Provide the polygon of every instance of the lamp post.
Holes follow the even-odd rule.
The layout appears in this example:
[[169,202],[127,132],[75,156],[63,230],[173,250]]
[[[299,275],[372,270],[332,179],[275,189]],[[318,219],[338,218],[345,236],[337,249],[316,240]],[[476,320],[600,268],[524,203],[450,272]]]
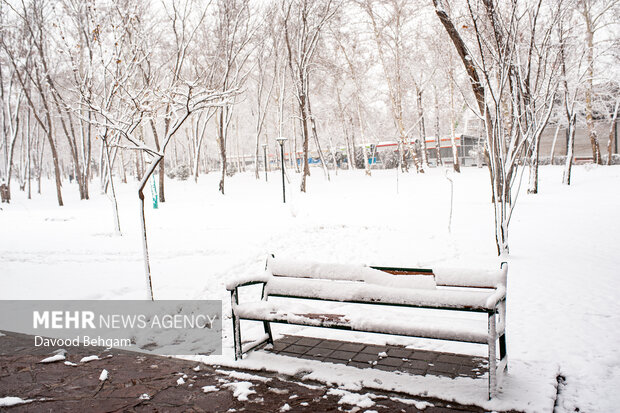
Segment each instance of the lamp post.
[[283,203],[286,203],[285,190],[285,182],[284,161],[284,153],[283,148],[284,144],[287,139],[286,137],[279,137],[275,140],[280,144],[281,154],[281,167],[282,177],[283,197]]
[[264,155],[264,162],[265,178],[266,182],[268,181],[267,168],[267,146],[269,146],[265,143],[263,144],[262,144]]

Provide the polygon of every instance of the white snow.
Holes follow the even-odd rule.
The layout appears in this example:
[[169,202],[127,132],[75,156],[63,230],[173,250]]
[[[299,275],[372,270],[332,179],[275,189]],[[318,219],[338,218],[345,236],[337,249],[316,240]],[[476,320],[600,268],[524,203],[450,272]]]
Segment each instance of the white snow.
[[222,385],[222,387],[229,388],[233,391],[233,396],[237,398],[240,401],[247,401],[249,396],[249,395],[257,393],[252,389],[253,383],[245,381],[241,382],[235,382],[229,383]]
[[249,373],[233,371],[217,369],[216,372],[222,374],[227,375],[233,378],[243,380],[251,380],[265,382],[271,381],[271,378],[257,375],[249,374]]
[[59,361],[65,360],[66,358],[64,354],[56,354],[56,355],[45,358],[44,359],[39,362],[41,363],[51,363]]
[[[338,387],[338,389],[357,392],[363,389],[367,391],[375,389],[385,391],[393,391],[413,395],[420,395],[454,401],[463,404],[475,404],[487,410],[516,410],[518,406],[524,412],[552,412],[556,394],[556,377],[558,373],[558,365],[541,362],[524,362],[517,360],[511,360],[509,373],[503,379],[500,389],[500,396],[487,401],[487,387],[488,383],[486,375],[476,379],[464,377],[451,378],[428,375],[421,376],[371,369],[360,369],[348,366],[256,352],[241,361],[227,361],[222,357],[210,357],[216,363],[247,369],[276,371],[286,375],[299,377],[305,380],[317,381]],[[203,356],[193,356],[189,359],[203,358]]]
[[285,412],[291,410],[290,404],[286,403],[281,407],[280,407],[279,411],[281,412]]
[[105,369],[103,369],[99,377],[99,381],[106,381],[108,379],[109,375],[108,371]]
[[29,403],[33,401],[34,400],[25,400],[18,397],[8,396],[4,397],[0,397],[0,407],[9,407],[17,405]]
[[271,272],[264,271],[257,274],[245,274],[241,276],[237,275],[231,277],[229,281],[226,284],[226,289],[231,290],[237,287],[246,283],[267,282],[271,277]]
[[504,266],[501,270],[491,270],[467,268],[447,268],[440,265],[434,267],[433,271],[437,285],[450,286],[473,287],[496,287],[500,285],[505,286],[507,281],[508,266]]
[[68,366],[77,366],[78,364],[68,361],[65,361],[64,364]]
[[347,404],[357,406],[363,408],[368,408],[374,405],[375,403],[372,399],[372,395],[369,393],[363,394],[355,393],[344,390],[336,389],[333,388],[328,390],[327,394],[338,396],[340,397],[338,404]]
[[145,393],[141,395],[140,395],[139,399],[142,400],[150,400],[150,396],[146,393]]
[[425,408],[427,407],[432,407],[435,405],[431,403],[426,401],[422,401],[397,397],[391,397],[391,399],[399,402],[411,405],[414,405],[416,409],[421,410],[427,409]]
[[352,281],[361,281],[372,284],[378,284],[385,287],[434,289],[436,286],[432,276],[416,275],[407,276],[405,277],[388,273],[359,264],[358,265],[335,263],[323,263],[307,261],[301,261],[289,259],[274,258],[268,260],[268,270],[274,275],[278,275],[290,277]]
[[202,387],[202,391],[205,393],[218,391],[219,390],[217,386],[207,385]]
[[91,361],[97,360],[101,359],[96,355],[90,355],[92,356],[87,356],[82,358],[80,361],[80,363],[87,363]]
[[179,377],[176,382],[178,386],[179,385],[183,385],[185,382],[184,378],[183,377]]
[[505,295],[505,287],[500,286],[496,289],[487,291],[464,291],[460,290],[392,287],[374,284],[348,282],[336,285],[333,281],[325,280],[308,280],[280,277],[274,277],[267,285],[266,290],[269,294],[282,295],[294,295],[309,298],[320,298],[338,301],[362,301],[367,302],[374,301],[393,304],[406,304],[420,306],[438,306],[455,308],[468,307],[479,309],[490,309]]
[[[309,177],[307,194],[298,193],[298,175],[292,173],[285,206],[281,202],[281,181],[256,181],[250,172],[227,179],[227,196],[217,192],[217,174],[202,175],[198,184],[168,180],[166,188],[167,202],[146,212],[155,298],[160,299],[222,299],[225,314],[230,314],[230,294],[225,287],[232,278],[254,279],[264,273],[267,255],[305,262],[331,262],[354,266],[367,265],[433,268],[441,281],[443,268],[485,268],[494,273],[500,268],[494,245],[493,216],[487,168],[463,168],[462,174],[454,174],[454,205],[451,232],[447,230],[450,190],[442,169],[430,169],[424,174],[400,174],[397,195],[394,171],[373,171],[373,177],[365,177],[363,171],[341,171],[328,182],[318,172]],[[618,246],[620,198],[620,167],[574,166],[571,187],[561,185],[562,167],[545,166],[540,168],[540,194],[530,195],[523,186],[509,229],[510,252],[507,285],[507,334],[510,372],[494,405],[484,404],[486,380],[439,380],[391,374],[354,369],[350,375],[340,367],[313,366],[311,376],[330,382],[364,383],[397,388],[413,397],[426,391],[493,408],[507,404],[518,411],[550,410],[549,398],[555,397],[555,375],[559,372],[567,378],[556,408],[558,412],[588,411],[599,412],[615,411],[620,403],[620,363],[615,350],[620,337],[620,300],[616,299],[620,287]],[[135,182],[117,185],[123,237],[115,237],[108,198],[93,189],[90,201],[80,201],[75,183],[63,185],[64,208],[56,205],[52,181],[43,181],[43,195],[27,200],[23,192],[14,189],[11,203],[0,210],[0,299],[142,299],[145,291]],[[484,355],[484,346],[274,325],[275,332],[375,343],[399,344],[417,348]],[[225,316],[223,356],[193,357],[200,362],[237,366],[233,361],[231,323]],[[240,363],[253,364],[255,369],[287,370],[281,357],[268,358],[257,352]],[[243,326],[244,340],[263,335],[260,322]],[[260,286],[252,286],[239,296],[242,303],[260,298]],[[325,312],[343,315],[341,302],[325,306]],[[286,357],[294,374],[302,365]]]

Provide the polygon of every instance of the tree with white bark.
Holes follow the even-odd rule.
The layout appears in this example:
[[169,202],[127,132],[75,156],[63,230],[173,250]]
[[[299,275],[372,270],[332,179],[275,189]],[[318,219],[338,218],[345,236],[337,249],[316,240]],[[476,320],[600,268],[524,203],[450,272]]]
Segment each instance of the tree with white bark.
[[[528,4],[519,4],[515,2],[486,0],[466,0],[459,18],[455,18],[447,2],[440,0],[433,0],[436,14],[451,40],[467,73],[477,107],[476,114],[485,122],[486,156],[490,175],[495,225],[495,236],[498,255],[508,253],[508,229],[517,199],[521,178],[519,171],[519,160],[528,152],[548,121],[554,101],[555,90],[554,75],[557,59],[545,57],[551,52],[550,39],[561,5],[545,4],[541,0]],[[543,26],[537,17],[544,11],[549,16]],[[539,56],[535,50],[539,47],[549,49]],[[539,75],[548,71],[551,75]],[[462,33],[457,27],[465,28]]]

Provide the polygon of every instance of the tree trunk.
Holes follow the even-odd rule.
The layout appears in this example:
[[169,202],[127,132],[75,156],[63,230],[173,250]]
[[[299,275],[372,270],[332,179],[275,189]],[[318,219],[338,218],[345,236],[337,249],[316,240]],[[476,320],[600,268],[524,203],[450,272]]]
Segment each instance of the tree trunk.
[[424,120],[423,97],[423,90],[416,87],[417,103],[417,108],[419,120],[419,126],[420,144],[422,155],[422,168],[428,168],[428,155],[426,141],[426,133]]
[[440,149],[441,148],[440,125],[440,121],[439,100],[436,86],[434,87],[435,109],[435,145],[437,166],[443,165]]
[[31,151],[32,153],[31,144],[31,135],[30,112],[30,108],[27,114],[27,129],[26,133],[27,147],[26,152],[27,156],[26,167],[27,173],[26,171],[27,179],[27,195],[28,199],[31,199]]
[[114,224],[115,230],[115,234],[119,236],[122,235],[120,225],[116,195],[114,185],[112,172],[112,168],[110,160],[109,152],[107,144],[104,139],[105,160],[107,164],[107,168],[110,191],[110,195],[109,195],[112,206],[113,212]]
[[121,151],[121,174],[122,178],[121,182],[123,183],[127,183],[127,176],[125,163],[124,156],[124,151]]
[[297,123],[295,120],[295,108],[294,103],[292,103],[291,112],[293,116],[291,116],[291,120],[294,138],[293,147],[296,173],[300,173],[301,172],[300,167],[300,162],[298,162],[298,141],[297,136],[298,138],[297,127]]
[[584,14],[586,22],[586,31],[587,51],[586,55],[588,63],[585,92],[585,107],[586,123],[592,148],[593,160],[596,164],[602,164],[602,159],[596,131],[594,126],[593,113],[593,105],[592,101],[593,95],[594,60],[593,51],[593,36],[594,34],[592,24],[589,13]]
[[453,82],[452,75],[449,81],[450,97],[450,124],[451,142],[453,158],[453,167],[455,172],[460,173],[460,162],[458,154],[458,148],[456,143],[455,126],[455,116],[454,97]]
[[354,155],[354,151],[351,150],[351,144],[348,130],[346,124],[346,122],[343,105],[342,106],[341,98],[340,89],[336,88],[336,94],[338,107],[339,111],[339,115],[344,135],[346,147],[347,157],[347,169],[352,170],[354,167],[354,163],[355,159]]
[[227,105],[219,109],[219,118],[216,118],[217,120],[216,124],[218,136],[218,145],[220,149],[221,169],[221,176],[219,184],[219,190],[224,196],[225,192],[225,180],[227,168],[226,149],[226,121],[224,113],[225,109],[226,111]]
[[[165,162],[163,158],[159,164],[159,202],[165,202],[164,188],[165,172]],[[158,135],[155,123],[153,118],[150,119],[150,124],[154,139],[154,141],[157,151],[160,151],[160,144]]]
[[617,127],[616,124],[619,107],[620,103],[620,99],[617,99],[616,102],[613,114],[611,118],[609,130],[609,136],[607,146],[608,157],[607,160],[607,165],[612,165],[612,149],[614,137],[614,133]]
[[[303,91],[300,97],[299,95],[299,105],[301,117],[301,123],[303,140],[302,144],[303,152],[303,166],[302,179],[300,188],[301,192],[306,192],[306,177],[310,175],[310,171],[308,161],[309,138],[308,123],[306,107],[306,97]],[[303,76],[302,78],[302,85],[303,83]]]
[[317,149],[322,168],[329,182],[330,180],[330,175],[326,164],[324,155],[321,148],[317,133],[316,124],[314,117],[312,113],[309,95],[306,95],[306,99],[307,103],[306,108],[308,112],[308,117],[310,118],[311,124],[312,133]]
[[570,186],[572,165],[573,159],[574,145],[575,129],[576,119],[576,115],[574,112],[568,119],[568,134],[567,151],[564,170],[562,183]]
[[52,157],[55,178],[57,199],[59,206],[63,206],[63,203],[61,189],[62,184],[61,181],[61,174],[59,164],[58,156],[52,134],[51,126],[48,130],[47,137]]
[[557,139],[559,132],[561,124],[558,121],[554,135],[551,151],[550,156],[550,164],[552,165],[554,164],[555,150]]
[[162,160],[159,165],[159,197],[159,202],[163,203],[165,200],[164,181],[165,183],[165,159],[162,159]]
[[530,160],[530,166],[529,187],[526,193],[533,194],[538,194],[538,177],[539,157],[540,137],[539,133],[535,138],[535,139]]

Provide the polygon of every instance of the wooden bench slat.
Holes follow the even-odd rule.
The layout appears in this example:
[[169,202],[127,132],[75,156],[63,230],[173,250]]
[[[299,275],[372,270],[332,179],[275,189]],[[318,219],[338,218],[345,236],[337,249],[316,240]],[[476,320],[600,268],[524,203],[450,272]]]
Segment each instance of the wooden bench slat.
[[347,282],[341,281],[337,282],[333,281],[315,279],[309,280],[300,280],[296,278],[276,277],[268,282],[265,290],[268,295],[285,296],[299,298],[316,298],[333,301],[364,303],[379,303],[423,307],[429,308],[462,309],[485,311],[492,310],[505,295],[505,289],[485,291],[460,291],[445,289],[404,289],[385,287],[375,284]]
[[246,320],[265,321],[289,324],[319,327],[337,328],[355,331],[398,335],[432,339],[453,340],[482,344],[487,344],[488,336],[484,328],[484,322],[465,319],[460,319],[458,327],[450,324],[454,319],[435,316],[400,317],[395,315],[369,317],[363,314],[320,314],[320,308],[313,309],[296,309],[285,304],[265,302],[244,304],[237,306],[235,310],[239,317]]

